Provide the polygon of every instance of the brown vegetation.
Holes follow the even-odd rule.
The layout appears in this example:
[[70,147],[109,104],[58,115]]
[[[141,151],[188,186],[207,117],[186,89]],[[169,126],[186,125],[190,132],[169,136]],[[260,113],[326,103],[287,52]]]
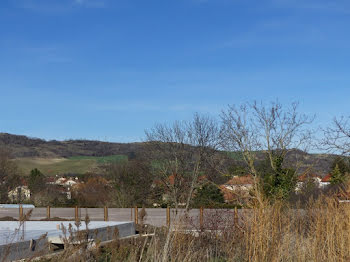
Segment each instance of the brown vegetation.
[[[35,162],[46,163],[49,165],[51,163],[57,164],[58,159],[62,162],[65,158],[75,156],[98,156],[121,155],[127,155],[129,159],[140,158],[147,156],[147,143],[113,143],[97,141],[80,140],[60,141],[47,141],[40,139],[31,138],[24,136],[2,133],[0,133],[0,147],[2,148],[6,147],[11,151],[12,155],[21,161],[27,161],[27,159],[33,162],[33,158],[35,158]],[[314,171],[320,174],[325,174],[330,172],[330,167],[336,155],[320,154],[308,154],[299,150],[295,150],[287,154],[286,161],[287,166],[292,165],[296,159],[300,162],[300,171],[304,171],[312,164]],[[264,160],[264,153],[259,154],[258,152],[257,159]]]
[[[66,252],[51,259],[51,261],[74,261],[91,261],[237,261],[250,261],[254,262],[269,261],[318,261],[322,262],[337,261],[350,261],[350,255],[350,205],[339,205],[335,198],[327,197],[320,197],[317,201],[310,200],[308,207],[304,209],[298,209],[287,206],[284,202],[266,203],[241,212],[237,218],[232,215],[217,213],[205,216],[203,230],[188,232],[182,227],[173,227],[169,230],[162,228],[155,229],[153,236],[126,240],[116,240],[104,245],[97,244],[94,249],[90,249],[86,252],[81,249],[83,245],[68,249],[70,253]],[[77,254],[84,254],[84,256],[77,256]]]
[[109,202],[110,198],[112,191],[113,191],[111,187],[108,183],[106,179],[99,177],[90,177],[86,183],[80,184],[73,188],[73,193],[74,197],[81,206],[89,207],[90,206],[99,207],[104,206]]

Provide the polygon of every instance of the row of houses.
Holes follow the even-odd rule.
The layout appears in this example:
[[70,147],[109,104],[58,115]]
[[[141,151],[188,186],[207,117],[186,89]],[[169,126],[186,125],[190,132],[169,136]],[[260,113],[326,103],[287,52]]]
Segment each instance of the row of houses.
[[[231,202],[238,199],[242,199],[249,198],[249,192],[253,189],[254,183],[254,179],[252,175],[246,175],[244,176],[235,176],[224,184],[219,186],[224,196],[225,202]],[[311,182],[318,188],[323,189],[330,185],[331,177],[331,173],[323,177],[315,174],[305,174],[298,177],[298,179],[295,190],[296,193],[300,192],[305,184],[306,182]]]
[[[45,178],[45,184],[51,186],[56,186],[55,189],[65,196],[67,199],[71,199],[72,195],[71,192],[73,187],[83,182],[79,181],[78,177],[72,178],[61,177],[55,176],[57,177],[49,177]],[[17,202],[21,202],[30,200],[31,196],[31,192],[26,181],[24,180],[25,181],[21,181],[21,185],[13,189],[8,192],[8,197],[10,201],[14,203]]]
[[[235,176],[219,187],[223,194],[226,202],[231,202],[239,200],[249,199],[251,190],[253,189],[254,183],[254,177],[251,175],[246,175],[244,176]],[[77,178],[79,177],[47,177],[44,182],[49,186],[55,186],[55,190],[56,190],[65,195],[67,199],[72,199],[72,189],[80,184],[84,183]],[[325,188],[330,185],[331,175],[329,174],[323,177],[314,174],[312,175],[302,175],[298,177],[298,181],[295,189],[296,193],[302,190],[304,183],[311,181],[315,184],[314,185],[321,189]],[[9,201],[16,202],[30,200],[31,194],[27,184],[24,181],[21,186],[15,188],[8,192]],[[169,176],[169,183],[174,184],[176,179],[174,175]],[[158,186],[163,183],[160,181],[155,181],[153,185]],[[198,179],[202,182],[206,182],[206,178],[203,176]]]
[[[243,176],[235,176],[233,177],[225,183],[219,186],[219,188],[223,194],[226,203],[240,202],[244,202],[248,201],[251,197],[251,192],[254,186],[254,177],[251,175],[247,175]],[[331,175],[329,174],[323,177],[316,175],[305,174],[298,177],[298,180],[295,189],[295,193],[301,192],[303,185],[307,182],[312,182],[314,186],[321,189],[325,188],[330,185]],[[184,179],[178,175],[171,175],[164,181],[158,180],[154,181],[153,186],[167,187],[170,186],[181,186]],[[198,178],[198,182],[203,184],[208,181],[206,176],[201,176]],[[162,195],[162,200],[166,202],[169,200],[169,196],[166,193]],[[154,206],[160,206],[160,203],[155,203]]]
[[[253,187],[254,181],[253,176],[251,175],[248,175],[244,176],[235,176],[224,184],[222,186],[230,190],[234,190],[238,189],[249,190]],[[330,185],[331,178],[331,174],[329,174],[323,177],[314,174],[310,175],[305,174],[298,177],[298,183],[297,181],[296,191],[300,190],[304,183],[308,181],[312,181],[316,186],[320,188],[324,188],[329,185]]]
[[305,182],[312,181],[317,187],[322,189],[325,188],[330,185],[331,179],[331,174],[329,174],[323,177],[319,176],[315,174],[311,174],[305,175],[305,174],[303,175],[298,177],[298,180],[296,188],[296,192],[299,192],[302,188]]

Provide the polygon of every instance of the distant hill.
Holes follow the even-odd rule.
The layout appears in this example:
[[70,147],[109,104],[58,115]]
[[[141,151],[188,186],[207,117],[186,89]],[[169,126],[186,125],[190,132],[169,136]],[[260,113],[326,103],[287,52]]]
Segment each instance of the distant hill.
[[14,135],[6,133],[0,133],[0,146],[6,146],[11,150],[14,157],[19,158],[33,157],[42,158],[66,158],[78,156],[86,156],[101,157],[115,155],[125,155],[132,158],[143,149],[144,143],[115,143],[86,140],[76,140],[58,141],[54,140],[48,141],[36,138],[30,138],[26,136],[18,135]]
[[[141,157],[145,152],[145,143],[116,143],[86,140],[48,141],[42,139],[4,133],[0,133],[0,147],[4,146],[10,149],[18,164],[24,173],[28,173],[32,168],[37,167],[47,174],[72,173],[84,173],[90,171],[96,170],[101,163],[121,159],[129,159]],[[329,173],[331,165],[336,156],[327,154],[309,154],[299,150],[293,150],[288,154],[285,162],[287,166],[292,166],[296,161],[300,163],[299,174],[312,166],[312,172],[322,175]],[[237,161],[242,161],[239,156],[239,153],[230,153],[230,156]],[[259,153],[258,156],[260,160],[264,159],[263,153]]]

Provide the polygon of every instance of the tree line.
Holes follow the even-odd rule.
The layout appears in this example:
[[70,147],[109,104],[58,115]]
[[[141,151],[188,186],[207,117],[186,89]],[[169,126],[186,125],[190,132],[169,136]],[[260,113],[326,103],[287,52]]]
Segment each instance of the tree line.
[[[196,113],[190,120],[156,124],[150,129],[145,131],[145,146],[143,154],[132,160],[105,165],[103,174],[87,174],[83,183],[73,197],[75,203],[88,206],[109,204],[114,206],[125,207],[135,205],[150,205],[155,202],[177,208],[181,206],[187,209],[197,205],[223,203],[223,197],[217,185],[226,181],[234,175],[251,175],[255,185],[250,193],[251,202],[258,203],[265,201],[296,199],[295,192],[298,171],[301,163],[297,156],[292,163],[286,163],[286,157],[298,150],[305,152],[316,150],[340,155],[334,161],[331,173],[331,184],[343,187],[349,179],[350,127],[347,117],[336,118],[326,127],[321,129],[323,137],[316,140],[314,126],[315,116],[299,112],[299,103],[291,103],[287,107],[276,101],[270,103],[256,102],[227,106],[217,117]],[[7,190],[14,186],[18,180],[18,171],[7,150],[0,149],[0,172],[1,202],[6,201]],[[42,198],[49,198],[50,193],[42,182],[43,177],[40,172],[33,170],[29,177],[29,186],[33,192],[42,194]],[[312,189],[312,181],[304,186],[305,195],[313,195],[318,190]]]

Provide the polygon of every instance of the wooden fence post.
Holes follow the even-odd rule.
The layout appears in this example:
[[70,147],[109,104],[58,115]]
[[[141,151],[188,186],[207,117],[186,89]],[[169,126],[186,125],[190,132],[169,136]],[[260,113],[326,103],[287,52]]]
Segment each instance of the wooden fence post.
[[19,206],[19,220],[22,221],[23,219],[23,207],[21,203]]
[[138,222],[138,207],[135,207],[134,209],[135,213],[134,211],[134,217],[135,223],[137,226]]
[[204,219],[203,221],[204,210],[203,207],[200,207],[200,230],[203,230],[203,223]]
[[47,206],[46,215],[47,219],[49,220],[51,217],[50,210],[50,206]]
[[75,206],[75,221],[79,221],[79,210],[78,206]]
[[166,212],[166,224],[169,229],[170,227],[170,222],[171,224],[170,220],[171,222],[170,211],[170,207],[167,207]]
[[130,221],[134,220],[133,219],[133,208],[131,208],[130,211],[131,211],[130,213],[131,217],[130,215]]
[[108,221],[108,208],[106,205],[104,208],[104,221]]

